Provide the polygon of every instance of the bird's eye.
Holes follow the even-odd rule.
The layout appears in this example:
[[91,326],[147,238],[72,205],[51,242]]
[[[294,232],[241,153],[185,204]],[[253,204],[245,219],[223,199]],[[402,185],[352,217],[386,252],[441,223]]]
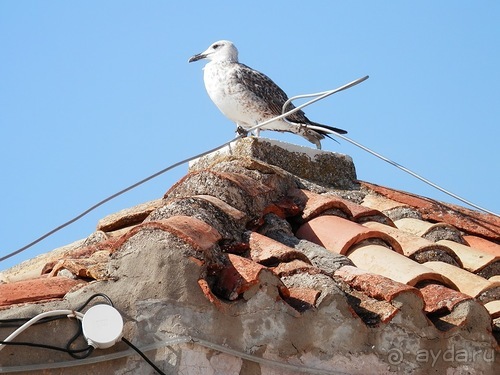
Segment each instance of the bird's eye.
[[217,48],[221,47],[221,44],[215,44],[211,47],[214,49],[219,49]]

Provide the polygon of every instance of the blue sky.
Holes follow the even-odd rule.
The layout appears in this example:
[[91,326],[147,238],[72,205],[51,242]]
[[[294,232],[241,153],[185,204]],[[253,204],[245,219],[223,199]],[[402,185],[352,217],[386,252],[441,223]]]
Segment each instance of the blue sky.
[[[495,1],[387,1],[383,2],[353,1],[222,2],[112,1],[66,2],[62,1],[0,1],[0,158],[2,165],[0,255],[16,250],[108,196],[173,163],[227,141],[234,136],[234,126],[212,104],[203,88],[202,62],[187,64],[188,58],[218,39],[231,39],[239,49],[241,61],[267,74],[291,96],[331,89],[368,74],[370,80],[305,109],[307,116],[315,121],[349,130],[348,136],[467,199],[493,211],[500,212],[499,188],[500,52],[500,3]],[[27,251],[0,264],[0,270],[92,234],[98,220],[108,214],[159,197],[186,172],[188,166],[182,166],[118,198]],[[342,140],[340,145],[326,139],[322,148],[351,155],[360,179],[450,202],[456,201]],[[299,136],[262,132],[263,136],[311,146]]]

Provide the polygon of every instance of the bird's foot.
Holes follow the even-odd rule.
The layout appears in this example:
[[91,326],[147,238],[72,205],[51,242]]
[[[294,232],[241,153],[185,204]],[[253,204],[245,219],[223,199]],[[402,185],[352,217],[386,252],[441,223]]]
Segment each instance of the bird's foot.
[[238,126],[237,125],[236,132],[239,136],[246,137],[248,136],[248,131],[243,128],[244,127]]

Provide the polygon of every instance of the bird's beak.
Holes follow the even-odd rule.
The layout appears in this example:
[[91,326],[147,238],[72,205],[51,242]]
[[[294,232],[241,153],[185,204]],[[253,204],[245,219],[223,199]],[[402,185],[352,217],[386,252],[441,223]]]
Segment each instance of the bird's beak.
[[188,61],[189,63],[197,61],[203,59],[207,57],[207,55],[203,53],[200,53],[195,55],[190,58],[189,59]]

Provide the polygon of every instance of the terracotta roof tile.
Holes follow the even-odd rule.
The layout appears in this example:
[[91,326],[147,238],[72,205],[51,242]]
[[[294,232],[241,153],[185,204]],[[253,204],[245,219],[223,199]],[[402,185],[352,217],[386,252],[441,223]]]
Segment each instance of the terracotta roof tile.
[[479,299],[484,303],[494,300],[500,300],[500,284],[496,282],[492,282],[480,276],[454,266],[441,262],[427,262],[423,264],[436,272],[450,279],[457,287],[459,291],[466,294]]
[[495,300],[487,303],[484,305],[493,319],[498,318],[500,317],[500,302],[499,300]]
[[322,246],[330,250],[344,255],[349,253],[352,246],[366,240],[378,240],[385,243],[395,251],[402,254],[403,252],[399,243],[385,233],[377,230],[373,230],[353,222],[336,216],[324,215],[313,219],[307,222],[300,227],[296,233],[297,237],[309,240]]
[[500,256],[500,245],[491,241],[485,239],[480,237],[467,235],[462,237],[464,238],[464,239],[469,246],[476,248],[489,253],[495,256]]
[[286,276],[290,276],[297,273],[305,273],[316,274],[321,273],[321,270],[311,265],[309,261],[305,262],[300,260],[293,260],[289,262],[285,262],[281,263],[272,269],[274,273],[281,277]]
[[357,316],[369,327],[377,327],[382,323],[389,323],[399,312],[398,308],[387,302],[370,297],[364,293],[356,290],[351,290],[347,295],[347,299],[349,304],[352,308]]
[[293,260],[299,259],[310,264],[310,261],[304,253],[296,250],[270,238],[262,235],[256,232],[251,232],[249,239],[249,255],[252,260],[267,266],[272,266],[282,262],[289,262]]
[[365,182],[362,182],[363,187],[373,191],[398,202],[408,205],[417,209],[422,216],[422,219],[434,222],[444,222],[453,226],[469,234],[487,238],[500,243],[500,218],[494,215],[482,213],[452,204],[447,204],[413,194],[388,188]]
[[195,195],[197,196],[193,196],[193,198],[199,198],[207,201],[211,203],[227,214],[227,215],[232,217],[236,220],[242,220],[246,218],[246,214],[243,212],[233,207],[220,199],[210,195]]
[[404,204],[388,198],[382,195],[378,194],[366,194],[362,201],[362,205],[371,208],[378,210],[382,212],[390,211],[397,208],[405,208],[410,206]]
[[296,288],[289,288],[289,296],[285,297],[285,301],[293,307],[300,312],[302,312],[314,307],[321,293],[320,291],[310,288]]
[[[284,312],[285,318],[276,322],[279,327],[291,319],[305,325],[320,317],[328,316],[328,323],[311,335],[311,342],[336,342],[335,335],[323,337],[324,331],[338,330],[337,322],[348,332],[349,341],[360,340],[362,349],[390,338],[394,341],[411,339],[421,345],[445,345],[465,337],[472,343],[479,336],[482,344],[492,339],[491,332],[500,317],[499,246],[495,219],[420,197],[365,183],[359,189],[353,178],[353,168],[338,174],[332,160],[343,164],[348,159],[321,152],[298,156],[305,159],[300,172],[296,173],[292,162],[273,164],[255,147],[260,141],[249,139],[236,144],[251,144],[245,157],[224,153],[211,159],[206,157],[166,193],[165,199],[110,215],[99,223],[100,230],[84,242],[48,261],[43,271],[51,276],[0,285],[0,306],[7,307],[14,303],[37,302],[65,296],[71,288],[88,285],[87,279],[106,280],[109,268],[120,272],[124,265],[117,268],[108,262],[123,262],[132,255],[147,262],[153,249],[158,245],[159,256],[161,267],[152,271],[156,276],[164,274],[164,266],[170,270],[166,277],[182,278],[185,295],[178,299],[168,296],[169,302],[196,308],[198,313],[224,320],[226,315],[231,322],[257,316],[259,307],[274,320]],[[317,158],[316,173],[328,167],[328,176],[316,177],[307,167]],[[163,288],[158,288],[161,278],[152,281],[156,289],[147,302],[156,298]],[[203,304],[192,304],[193,296],[199,296]],[[180,266],[185,272],[173,275],[171,271]],[[134,277],[149,277],[149,270]],[[112,285],[97,280],[96,285]],[[292,158],[294,154],[287,152],[282,155]],[[497,320],[492,326],[490,316]],[[129,273],[139,268],[133,265]],[[464,241],[472,247],[459,244]]]
[[[477,273],[484,268],[489,266],[495,270],[497,275],[500,268],[500,256],[495,256],[487,252],[471,247],[460,244],[453,241],[445,240],[441,240],[436,243],[449,247],[458,255],[461,260],[464,268],[472,272]],[[493,263],[498,263],[496,265]]]
[[348,219],[352,218],[352,214],[346,203],[342,198],[331,195],[324,195],[315,193],[307,190],[302,189],[294,192],[296,197],[300,194],[304,196],[305,206],[301,216],[304,221],[307,221],[320,215],[325,212],[334,211],[340,216]]
[[406,257],[383,246],[366,244],[368,245],[358,245],[352,248],[348,256],[354,263],[357,267],[389,278],[396,281],[413,286],[420,282],[433,280],[449,286],[452,288],[456,288],[452,280],[438,272],[414,261]]
[[288,291],[279,278],[272,271],[265,267],[244,257],[232,254],[228,254],[229,263],[220,273],[217,278],[215,285],[216,294],[220,294],[224,299],[233,300],[242,297],[246,300],[250,299],[256,292],[262,283],[271,284],[277,287],[280,292],[283,296],[288,296]]
[[144,222],[161,222],[173,216],[186,216],[195,218],[206,223],[216,229],[221,236],[225,246],[234,246],[234,243],[241,242],[243,233],[248,219],[244,213],[229,205],[216,197],[207,198],[207,196],[188,196],[173,199],[168,201],[161,207],[152,212]]
[[174,232],[178,237],[192,244],[196,247],[202,250],[207,250],[213,247],[215,243],[221,239],[220,234],[211,226],[200,220],[186,216],[174,216],[163,221],[162,223],[168,226],[170,231]]
[[403,293],[412,293],[418,298],[423,299],[418,289],[396,281],[378,274],[368,272],[356,267],[348,266],[344,266],[335,272],[335,276],[340,277],[353,288],[361,291],[371,297],[380,300],[391,302],[398,296]]
[[472,300],[471,296],[467,295],[451,289],[439,284],[433,284],[431,283],[419,288],[422,294],[425,302],[425,311],[428,313],[451,312],[456,305],[461,302],[467,300]]
[[463,242],[460,232],[457,229],[450,225],[445,223],[430,223],[422,220],[411,218],[404,218],[394,221],[397,227],[402,230],[424,238],[434,242],[445,239],[457,242]]
[[97,225],[97,230],[108,232],[113,231],[141,223],[151,212],[164,204],[163,199],[159,199],[143,203],[134,207],[125,209],[107,216],[100,220]]
[[444,245],[437,244],[424,238],[415,235],[411,233],[376,222],[366,222],[363,225],[373,229],[379,230],[384,232],[398,241],[402,248],[405,256],[420,263],[433,260],[437,260],[456,265],[461,267],[461,260],[452,249]]
[[305,204],[301,217],[304,222],[323,214],[334,215],[358,222],[363,222],[368,220],[377,221],[394,226],[391,219],[390,219],[378,210],[357,204],[332,194],[319,194],[303,189],[301,189],[294,193],[295,198],[300,194],[304,196]]
[[31,279],[5,284],[0,284],[0,307],[6,307],[15,304],[35,302],[41,302],[56,299],[62,299],[68,292],[76,287],[85,285],[86,283],[82,280],[77,280],[64,277],[39,277],[41,278]]
[[250,215],[251,217],[260,213],[261,214],[271,201],[276,199],[268,199],[281,195],[279,191],[274,190],[260,182],[243,174],[236,173],[218,172],[211,170],[201,170],[203,171],[193,172],[188,174],[167,191],[164,198],[168,200],[181,197],[203,195],[212,195],[233,207]]

